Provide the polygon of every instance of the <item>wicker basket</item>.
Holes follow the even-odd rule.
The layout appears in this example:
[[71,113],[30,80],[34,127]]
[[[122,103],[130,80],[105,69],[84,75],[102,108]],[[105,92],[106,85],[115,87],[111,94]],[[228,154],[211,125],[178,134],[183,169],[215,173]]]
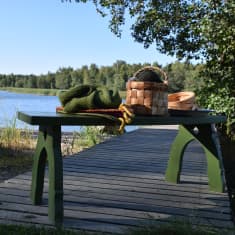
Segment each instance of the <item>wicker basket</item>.
[[169,109],[186,110],[192,110],[194,108],[195,104],[195,94],[194,92],[184,91],[186,92],[181,92],[170,94],[168,96],[168,107]]
[[152,82],[144,81],[145,82],[139,81],[128,81],[126,85],[127,90],[126,97],[126,104],[131,106],[133,109],[135,114],[144,115],[168,115],[168,78],[165,72],[160,69],[161,68],[149,66],[141,69],[137,71],[134,75],[135,78],[141,71],[148,70],[156,71],[160,72],[164,79],[163,83]]

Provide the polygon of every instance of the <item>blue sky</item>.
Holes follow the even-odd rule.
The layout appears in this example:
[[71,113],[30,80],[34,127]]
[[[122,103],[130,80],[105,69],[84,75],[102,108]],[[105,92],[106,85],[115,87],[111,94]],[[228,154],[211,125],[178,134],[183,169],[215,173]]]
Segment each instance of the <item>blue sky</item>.
[[54,73],[58,68],[72,66],[74,69],[79,68],[83,65],[89,65],[93,62],[99,66],[104,65],[111,65],[117,60],[123,60],[130,64],[135,63],[143,63],[147,62],[152,63],[156,61],[163,65],[175,61],[175,58],[160,54],[156,50],[153,46],[145,50],[142,44],[136,43],[130,34],[130,21],[123,27],[123,33],[121,38],[117,38],[108,28],[108,18],[103,18],[97,14],[93,5],[91,4],[63,3],[59,0],[40,0],[36,1],[30,0],[18,0],[14,1],[8,0],[0,0],[0,28],[1,32],[0,47],[0,74],[7,74],[11,73],[18,74],[45,74],[49,71]]

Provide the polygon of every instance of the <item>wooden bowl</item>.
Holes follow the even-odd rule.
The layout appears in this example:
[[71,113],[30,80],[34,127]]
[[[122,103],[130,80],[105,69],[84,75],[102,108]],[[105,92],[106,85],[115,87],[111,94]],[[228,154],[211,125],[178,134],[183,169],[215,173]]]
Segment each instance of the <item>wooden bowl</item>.
[[183,91],[185,92],[181,92],[170,94],[168,96],[168,109],[186,110],[192,110],[195,105],[195,93],[193,92],[187,91]]

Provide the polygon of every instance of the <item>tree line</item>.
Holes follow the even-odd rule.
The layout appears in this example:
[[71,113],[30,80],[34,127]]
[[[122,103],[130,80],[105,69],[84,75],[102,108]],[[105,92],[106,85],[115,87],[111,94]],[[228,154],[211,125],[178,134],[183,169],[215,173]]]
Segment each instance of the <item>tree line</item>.
[[118,60],[110,66],[98,66],[95,64],[85,65],[77,69],[70,67],[59,68],[55,73],[49,72],[46,74],[36,75],[32,74],[28,75],[7,74],[0,74],[0,87],[34,88],[53,89],[68,89],[76,85],[89,84],[101,85],[109,87],[115,87],[122,91],[126,89],[126,83],[130,77],[131,77],[140,69],[146,66],[152,66],[161,68],[168,75],[169,83],[169,92],[175,92],[183,90],[196,90],[201,84],[201,79],[199,79],[199,74],[203,65],[200,64],[194,65],[190,63],[182,62],[176,62],[168,64],[163,67],[156,62],[152,64],[147,63],[129,64],[122,60]]

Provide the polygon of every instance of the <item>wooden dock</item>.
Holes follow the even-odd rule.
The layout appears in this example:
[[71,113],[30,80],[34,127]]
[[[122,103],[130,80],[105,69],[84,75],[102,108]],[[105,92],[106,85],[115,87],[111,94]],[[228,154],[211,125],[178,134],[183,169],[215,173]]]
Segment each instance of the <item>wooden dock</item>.
[[[183,167],[180,184],[173,184],[165,181],[164,176],[169,154],[169,148],[177,132],[176,130],[156,129],[139,129],[111,139],[106,142],[64,159],[64,227],[80,230],[124,233],[126,230],[157,223],[162,223],[181,220],[205,226],[211,226],[221,228],[233,228],[229,199],[227,193],[216,193],[208,190],[206,170],[206,161],[203,151],[196,142],[191,143],[184,156]],[[39,206],[32,206],[29,196],[30,192],[31,172],[25,173],[0,184],[0,223],[52,226],[47,216],[47,196],[48,181],[46,176],[45,191],[43,205]]]

